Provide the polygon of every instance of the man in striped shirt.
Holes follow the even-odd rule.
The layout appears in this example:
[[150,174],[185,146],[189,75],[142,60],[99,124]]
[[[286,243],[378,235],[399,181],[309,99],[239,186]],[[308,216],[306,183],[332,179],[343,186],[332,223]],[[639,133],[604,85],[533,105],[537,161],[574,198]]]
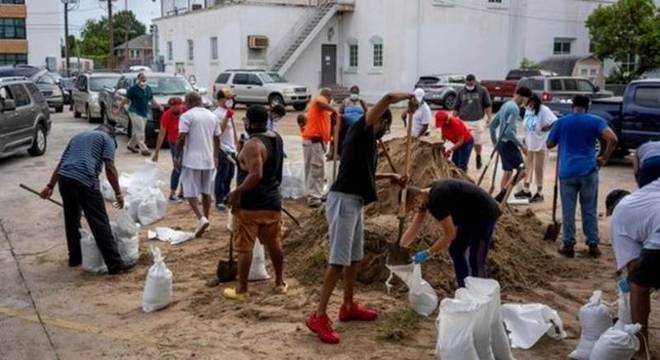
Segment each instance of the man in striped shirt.
[[116,145],[114,128],[108,125],[102,125],[94,130],[81,133],[74,136],[68,144],[58,165],[52,175],[50,181],[41,193],[41,197],[45,199],[51,197],[55,186],[59,181],[59,189],[64,207],[64,215],[70,267],[81,266],[82,258],[80,241],[81,215],[81,210],[84,211],[86,219],[110,274],[116,274],[124,272],[131,267],[122,263],[111,229],[103,197],[100,191],[99,181],[98,177],[104,166],[107,178],[115,192],[117,207],[123,208],[124,202],[119,185],[117,171],[114,165],[114,158]]

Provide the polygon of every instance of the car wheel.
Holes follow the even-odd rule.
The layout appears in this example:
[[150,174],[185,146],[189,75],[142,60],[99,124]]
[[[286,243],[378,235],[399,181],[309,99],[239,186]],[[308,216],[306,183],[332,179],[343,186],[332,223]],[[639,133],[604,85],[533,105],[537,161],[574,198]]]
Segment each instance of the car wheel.
[[294,104],[293,107],[296,111],[302,111],[306,108],[306,104],[304,103],[297,103],[299,104]]
[[127,129],[127,135],[129,138],[129,140],[132,136],[132,122],[129,117],[128,121],[128,125],[126,131]]
[[450,94],[446,96],[443,102],[443,106],[445,110],[452,110],[455,108],[456,102],[456,95],[452,94]]
[[56,113],[62,113],[63,111],[63,105],[61,106],[59,106],[55,108]]
[[271,108],[275,106],[276,105],[284,105],[284,101],[281,95],[277,94],[274,94],[269,97],[269,104]]
[[47,139],[46,132],[45,128],[43,124],[38,124],[35,133],[33,140],[32,145],[28,151],[31,156],[39,156],[44,154],[46,150],[47,146]]

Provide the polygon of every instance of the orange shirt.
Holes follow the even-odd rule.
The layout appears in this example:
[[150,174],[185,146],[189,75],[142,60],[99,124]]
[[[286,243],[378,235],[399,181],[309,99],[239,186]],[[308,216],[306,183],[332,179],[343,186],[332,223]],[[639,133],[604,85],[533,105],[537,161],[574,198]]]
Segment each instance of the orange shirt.
[[324,143],[330,142],[331,136],[330,112],[321,108],[316,102],[328,103],[327,99],[321,95],[311,101],[308,107],[307,118],[307,122],[302,134],[303,139],[312,140],[316,138],[321,138]]

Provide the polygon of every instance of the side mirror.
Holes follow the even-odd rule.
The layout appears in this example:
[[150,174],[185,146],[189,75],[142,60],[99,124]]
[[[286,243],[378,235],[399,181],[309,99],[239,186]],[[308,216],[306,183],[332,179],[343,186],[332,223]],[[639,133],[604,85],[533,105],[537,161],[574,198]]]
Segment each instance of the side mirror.
[[117,94],[124,97],[127,95],[127,90],[122,88],[122,89],[117,90]]
[[600,90],[599,86],[594,86],[594,92],[599,92]]
[[16,107],[15,102],[13,99],[6,99],[1,103],[0,103],[2,106],[1,110],[2,112],[15,110]]

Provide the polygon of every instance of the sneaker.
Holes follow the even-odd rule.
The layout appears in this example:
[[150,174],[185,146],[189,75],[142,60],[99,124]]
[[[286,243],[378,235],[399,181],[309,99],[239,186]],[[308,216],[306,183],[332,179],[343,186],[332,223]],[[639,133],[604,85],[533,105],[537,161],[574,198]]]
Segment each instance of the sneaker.
[[175,196],[169,196],[169,201],[175,203],[181,203],[182,201],[182,199]]
[[130,152],[135,153],[139,153],[139,150],[133,147],[127,146],[127,148]]
[[506,196],[506,192],[507,191],[503,190],[499,192],[498,195],[496,195],[494,199],[495,199],[496,202],[501,203],[504,199],[505,194]]
[[129,264],[123,263],[118,267],[114,269],[109,269],[108,274],[112,275],[116,275],[126,273],[130,271],[136,264],[137,263]]
[[601,252],[597,245],[589,245],[588,255],[593,258],[598,258],[601,256]]
[[537,193],[532,197],[531,196],[530,202],[532,203],[543,202],[544,200],[543,194]]
[[218,203],[217,202],[216,207],[219,211],[226,211],[226,205],[222,203]]
[[476,166],[477,170],[480,170],[482,167],[482,159],[480,154],[479,153],[476,157]]
[[528,198],[528,199],[532,197],[532,195],[530,191],[527,191],[523,189],[515,194],[513,195],[517,198]]
[[200,237],[205,231],[209,226],[210,224],[209,220],[206,217],[202,217],[198,222],[197,226],[194,233],[196,237]]
[[378,316],[377,312],[372,309],[363,308],[362,306],[357,303],[353,303],[349,309],[347,305],[343,304],[340,309],[339,314],[339,321],[345,322],[353,320],[364,321],[371,321],[375,320]]
[[573,247],[570,247],[564,246],[558,250],[558,253],[568,258],[572,258],[575,256],[575,252]]
[[320,315],[322,316],[317,316],[315,312],[312,312],[306,320],[306,324],[309,329],[316,334],[322,342],[332,344],[338,344],[340,340],[338,335],[332,327],[332,323],[326,314]]
[[141,150],[141,155],[144,156],[151,156],[151,152],[147,150],[143,150],[142,152]]

